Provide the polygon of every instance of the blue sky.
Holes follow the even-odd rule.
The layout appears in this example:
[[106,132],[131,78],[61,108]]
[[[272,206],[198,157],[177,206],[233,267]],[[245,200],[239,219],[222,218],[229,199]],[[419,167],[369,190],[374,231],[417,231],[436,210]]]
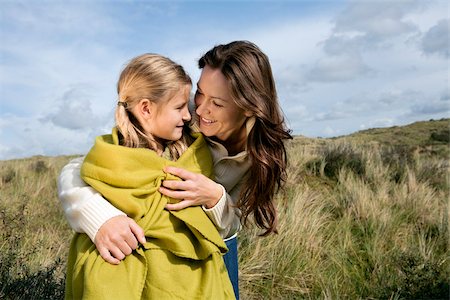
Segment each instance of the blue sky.
[[415,121],[450,117],[449,70],[449,4],[444,0],[344,1],[149,1],[0,1],[0,160],[40,155],[84,154],[90,148],[96,135],[110,132],[113,125],[113,110],[117,99],[115,89],[120,70],[133,56],[148,52],[166,55],[184,66],[195,82],[199,78],[196,60],[214,45],[243,39],[253,41],[269,56],[274,72],[280,101],[290,127],[295,134],[313,137],[327,137],[343,135],[363,129],[407,124]]

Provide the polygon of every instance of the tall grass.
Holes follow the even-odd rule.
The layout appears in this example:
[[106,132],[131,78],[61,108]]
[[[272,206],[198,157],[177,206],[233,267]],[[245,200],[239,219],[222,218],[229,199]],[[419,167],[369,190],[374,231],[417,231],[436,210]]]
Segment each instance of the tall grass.
[[286,192],[279,195],[279,235],[262,239],[257,237],[258,231],[251,229],[244,230],[241,236],[240,263],[242,292],[245,299],[448,299],[450,271],[449,259],[448,190],[449,186],[448,177],[449,171],[448,160],[425,157],[412,153],[409,160],[401,156],[386,159],[383,153],[397,151],[393,149],[388,150],[372,145],[368,147],[336,141],[329,143],[318,151],[290,151],[291,166]]
[[29,159],[5,161],[0,162],[0,186],[1,190],[0,207],[0,299],[58,299],[63,298],[64,276],[66,255],[72,232],[62,216],[62,211],[56,197],[56,177],[64,164],[68,161],[67,157],[54,158],[42,157],[34,157]]
[[[253,226],[244,229],[239,237],[240,279],[241,299],[448,299],[450,271],[449,242],[449,160],[425,147],[400,147],[369,143],[362,144],[351,140],[296,139],[289,146],[289,168],[286,188],[278,193],[277,200],[279,215],[278,234],[263,238],[258,236],[261,232]],[[56,178],[63,165],[69,161],[70,157],[33,157],[26,160],[0,161],[0,299],[59,299],[63,297],[64,275],[67,253],[72,233],[64,217],[56,196]],[[438,153],[449,153],[445,150]]]

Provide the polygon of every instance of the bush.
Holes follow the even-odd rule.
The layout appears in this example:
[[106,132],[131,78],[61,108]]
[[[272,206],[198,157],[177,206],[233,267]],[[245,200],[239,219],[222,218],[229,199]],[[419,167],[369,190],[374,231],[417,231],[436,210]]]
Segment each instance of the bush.
[[3,267],[0,271],[1,284],[0,289],[0,298],[5,299],[64,299],[64,291],[65,283],[64,278],[57,278],[56,274],[59,269],[63,267],[61,260],[57,260],[51,265],[35,272],[32,272],[26,267],[23,273],[16,277],[12,277]]
[[392,271],[397,275],[394,280],[390,282],[387,277],[385,279],[385,285],[376,298],[388,299],[393,294],[402,299],[449,299],[450,296],[449,291],[448,273],[439,262],[427,260],[422,257],[417,253],[409,252],[401,252],[395,254],[388,259],[387,263],[392,267]]
[[447,143],[450,142],[450,131],[448,128],[447,130],[443,130],[436,132],[432,132],[430,136],[430,140],[433,141],[443,142]]
[[41,160],[37,160],[37,161],[32,163],[31,166],[31,170],[38,174],[40,174],[48,171],[49,167],[47,165],[45,161]]
[[397,183],[403,181],[407,172],[408,168],[412,168],[415,162],[414,151],[408,146],[397,146],[395,147],[383,147],[381,151],[381,155],[383,163],[391,170],[390,174],[391,180]]
[[366,162],[361,151],[357,151],[354,146],[347,144],[333,144],[323,147],[320,151],[319,158],[312,160],[305,165],[306,169],[313,173],[320,174],[337,181],[339,173],[342,169],[346,169],[361,177],[365,177]]
[[5,170],[4,169],[1,175],[1,180],[2,184],[6,184],[11,182],[15,177],[16,176],[16,172],[11,168],[9,168]]
[[0,206],[0,235],[2,243],[0,254],[0,299],[64,299],[64,278],[58,277],[57,272],[61,273],[65,267],[62,261],[58,259],[48,266],[41,266],[37,270],[33,271],[28,264],[29,258],[33,256],[36,245],[28,246],[24,246],[24,239],[26,232],[24,229],[27,225],[26,208],[29,198],[22,196],[22,204],[16,209]]

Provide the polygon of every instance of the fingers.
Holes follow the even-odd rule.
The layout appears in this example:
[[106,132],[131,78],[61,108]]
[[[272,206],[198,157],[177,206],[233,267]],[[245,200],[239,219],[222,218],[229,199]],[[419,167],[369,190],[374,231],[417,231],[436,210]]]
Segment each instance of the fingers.
[[138,241],[136,237],[130,227],[130,231],[131,233],[124,237],[124,245],[119,249],[125,249],[123,250],[128,251],[128,247],[131,250],[129,254],[125,253],[127,252],[122,252],[127,255],[129,255],[134,250],[138,247]]
[[189,186],[189,185],[187,181],[173,180],[164,180],[162,183],[163,186],[169,189],[176,190],[186,190]]
[[[133,235],[134,242],[128,242],[122,239],[120,240],[115,240],[114,238],[108,241],[96,244],[98,250],[103,259],[108,262],[112,264],[117,264],[127,256],[131,254],[133,250],[137,247],[137,242]],[[129,243],[136,245],[133,249],[129,244]]]
[[[130,220],[130,229],[139,243],[144,244],[146,243],[145,235],[144,231],[134,220]],[[135,249],[137,249],[136,248],[132,248]],[[137,247],[137,245],[135,246]]]
[[[128,243],[124,240],[120,241],[115,241],[114,246],[111,247],[110,251],[113,255],[115,257],[118,259],[122,260],[127,256],[131,254],[133,250]],[[136,246],[137,244],[137,240],[136,242]]]
[[160,193],[166,196],[176,199],[180,199],[180,200],[184,199],[189,198],[189,193],[185,191],[178,191],[169,189],[164,187],[160,187],[159,190]]
[[196,174],[192,172],[188,171],[184,169],[171,166],[167,166],[164,168],[164,172],[169,173],[173,175],[177,176],[184,180],[187,180],[192,178],[195,177]]
[[178,203],[172,204],[166,204],[165,208],[168,210],[180,210],[190,206],[196,205],[194,201],[186,200]]
[[112,256],[110,252],[105,248],[104,247],[99,249],[98,249],[101,256],[105,261],[111,264],[112,264],[116,265],[120,263],[120,260]]
[[95,237],[95,244],[100,254],[105,261],[113,264],[117,264],[138,247],[138,240],[145,243],[144,231],[140,227],[134,220],[126,216],[121,215],[112,218],[105,222],[99,229]]

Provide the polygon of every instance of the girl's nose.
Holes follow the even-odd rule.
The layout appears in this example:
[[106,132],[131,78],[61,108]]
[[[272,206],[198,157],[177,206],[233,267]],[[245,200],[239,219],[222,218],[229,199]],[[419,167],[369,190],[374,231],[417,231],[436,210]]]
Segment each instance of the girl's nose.
[[186,108],[183,115],[183,120],[186,121],[190,121],[191,119],[191,115],[188,108]]

